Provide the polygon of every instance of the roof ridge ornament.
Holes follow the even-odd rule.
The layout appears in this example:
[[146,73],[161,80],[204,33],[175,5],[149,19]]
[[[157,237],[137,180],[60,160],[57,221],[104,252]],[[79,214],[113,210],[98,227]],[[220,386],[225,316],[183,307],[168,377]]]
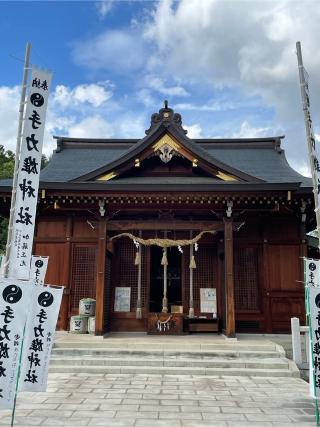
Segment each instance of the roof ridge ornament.
[[156,127],[161,123],[165,126],[168,127],[168,126],[173,124],[174,125],[181,131],[185,134],[187,134],[187,130],[185,130],[182,126],[182,118],[180,114],[179,113],[175,113],[173,109],[168,107],[168,102],[166,99],[164,102],[164,108],[161,108],[158,113],[156,113],[152,114],[150,128],[145,131],[146,135],[150,134],[154,129]]

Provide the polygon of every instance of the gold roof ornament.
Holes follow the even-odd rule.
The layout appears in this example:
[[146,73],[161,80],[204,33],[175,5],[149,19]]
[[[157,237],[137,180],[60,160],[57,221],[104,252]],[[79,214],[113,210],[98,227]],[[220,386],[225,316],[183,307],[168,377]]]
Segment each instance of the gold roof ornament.
[[107,174],[103,175],[102,175],[95,180],[99,181],[107,181],[112,179],[118,175],[113,171]]
[[218,171],[217,175],[216,173],[216,177],[224,181],[239,181],[234,176],[227,174],[221,171]]
[[158,140],[153,146],[154,151],[155,151],[159,150],[162,146],[167,145],[176,151],[180,151],[179,150],[180,147],[178,143],[174,141],[174,139],[168,134],[166,134]]

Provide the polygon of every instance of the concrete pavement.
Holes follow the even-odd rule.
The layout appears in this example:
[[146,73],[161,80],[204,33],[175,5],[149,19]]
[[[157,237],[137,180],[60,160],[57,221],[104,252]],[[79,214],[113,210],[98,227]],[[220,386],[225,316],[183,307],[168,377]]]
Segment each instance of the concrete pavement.
[[[278,378],[233,376],[153,375],[121,374],[50,373],[47,393],[20,393],[18,397],[15,425],[27,427],[42,426],[80,426],[131,427],[240,427],[244,426],[253,427],[315,426],[313,402],[308,395],[308,384],[299,378]],[[0,411],[0,426],[10,426],[10,412]]]

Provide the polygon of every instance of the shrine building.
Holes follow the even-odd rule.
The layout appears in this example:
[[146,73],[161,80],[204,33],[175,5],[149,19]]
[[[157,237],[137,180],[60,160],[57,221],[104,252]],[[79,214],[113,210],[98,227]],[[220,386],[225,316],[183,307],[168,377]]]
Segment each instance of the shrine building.
[[[49,163],[41,173],[34,249],[33,254],[50,256],[46,282],[65,286],[58,328],[68,330],[71,316],[78,313],[79,300],[87,297],[96,299],[96,335],[114,331],[152,331],[154,321],[161,319],[161,328],[166,329],[167,322],[172,322],[171,333],[218,330],[231,337],[237,332],[254,332],[267,333],[290,332],[290,317],[299,317],[302,323],[305,317],[302,257],[307,255],[306,232],[314,228],[312,181],[291,169],[281,148],[282,136],[259,138],[225,139],[190,139],[183,127],[181,116],[166,105],[151,117],[151,126],[140,139],[86,139],[56,136],[57,146]],[[7,179],[0,182],[1,214],[9,216],[11,186]]]

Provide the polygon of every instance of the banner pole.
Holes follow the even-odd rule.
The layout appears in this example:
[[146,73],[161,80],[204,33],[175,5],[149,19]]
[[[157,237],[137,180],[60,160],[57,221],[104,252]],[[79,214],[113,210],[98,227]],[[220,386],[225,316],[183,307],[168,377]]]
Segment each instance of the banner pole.
[[[317,233],[319,232],[320,222],[320,214],[318,198],[318,194],[320,189],[318,189],[317,170],[319,171],[319,166],[320,166],[318,158],[316,156],[316,145],[315,138],[313,133],[311,115],[309,108],[310,106],[310,99],[308,91],[308,85],[305,76],[305,70],[303,64],[302,58],[301,43],[297,41],[296,45],[298,64],[300,84],[301,93],[303,108],[305,125],[307,140],[308,150],[313,186],[314,200],[315,208]],[[319,242],[318,245],[319,248]]]
[[25,59],[22,86],[20,102],[19,111],[19,118],[16,149],[14,172],[13,176],[12,193],[10,210],[10,214],[7,239],[5,260],[4,265],[4,277],[8,277],[9,271],[9,264],[12,234],[13,223],[15,208],[16,198],[16,194],[18,175],[20,156],[21,146],[22,132],[24,117],[27,84],[29,71],[29,64],[31,48],[31,44],[30,42],[26,44]]
[[14,401],[14,405],[12,411],[11,423],[11,427],[15,426],[14,425],[15,413],[16,409],[16,405],[18,390],[20,377],[21,369],[21,364],[23,351],[24,339],[24,338],[26,326],[25,324],[23,331],[22,342],[20,351],[18,368],[17,377],[15,394]]

